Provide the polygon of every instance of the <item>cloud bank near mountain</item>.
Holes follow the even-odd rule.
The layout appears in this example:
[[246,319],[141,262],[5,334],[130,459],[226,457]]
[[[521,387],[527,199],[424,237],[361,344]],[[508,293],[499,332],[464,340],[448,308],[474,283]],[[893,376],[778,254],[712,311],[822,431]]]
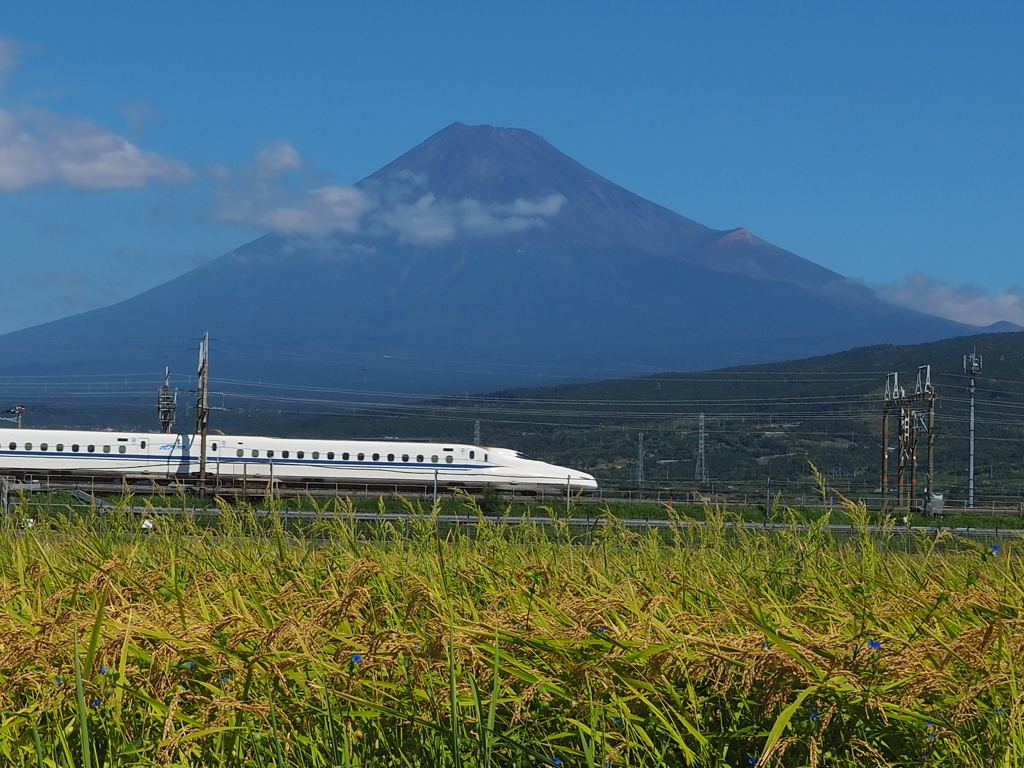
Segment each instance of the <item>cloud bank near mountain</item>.
[[956,321],[978,326],[986,326],[997,322],[1006,321],[1024,326],[1024,290],[1019,286],[1014,286],[1002,292],[992,292],[979,285],[969,283],[958,285],[914,271],[899,282],[874,286],[879,296],[885,300],[897,305]]
[[507,204],[486,203],[469,198],[453,201],[440,200],[426,189],[426,179],[410,175],[400,177],[395,184],[365,186],[317,184],[322,175],[316,173],[290,142],[278,141],[258,150],[251,163],[235,170],[221,165],[213,174],[217,181],[212,207],[214,217],[222,221],[253,226],[280,234],[319,237],[336,233],[377,235],[394,234],[403,242],[428,246],[450,242],[461,235],[482,236],[519,232],[539,226],[558,214],[567,201],[563,195],[554,193],[530,199],[517,199]]

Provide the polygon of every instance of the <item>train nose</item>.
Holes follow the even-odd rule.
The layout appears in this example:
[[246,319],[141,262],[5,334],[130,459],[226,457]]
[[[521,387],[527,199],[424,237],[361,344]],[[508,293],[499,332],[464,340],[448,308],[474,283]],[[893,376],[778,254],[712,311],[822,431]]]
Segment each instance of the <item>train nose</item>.
[[570,485],[573,490],[578,490],[587,491],[596,490],[598,486],[595,478],[589,474],[581,472],[575,472],[572,477]]

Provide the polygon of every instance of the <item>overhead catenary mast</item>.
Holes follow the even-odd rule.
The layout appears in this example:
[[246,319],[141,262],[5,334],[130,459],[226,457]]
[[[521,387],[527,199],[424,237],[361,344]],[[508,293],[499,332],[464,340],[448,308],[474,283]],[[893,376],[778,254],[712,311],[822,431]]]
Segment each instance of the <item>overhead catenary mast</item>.
[[206,488],[205,480],[206,476],[207,434],[209,416],[208,397],[209,338],[209,332],[205,333],[200,345],[198,371],[197,402],[197,426],[196,430],[200,438],[199,492],[201,496],[205,496]]
[[158,391],[158,417],[161,424],[161,430],[163,434],[171,434],[175,422],[177,391],[170,386],[170,371],[169,367],[165,367],[165,380],[164,384]]
[[969,455],[968,480],[968,507],[974,509],[975,481],[975,410],[976,376],[982,371],[982,358],[975,350],[969,355],[965,355],[963,364],[965,373],[970,376]]

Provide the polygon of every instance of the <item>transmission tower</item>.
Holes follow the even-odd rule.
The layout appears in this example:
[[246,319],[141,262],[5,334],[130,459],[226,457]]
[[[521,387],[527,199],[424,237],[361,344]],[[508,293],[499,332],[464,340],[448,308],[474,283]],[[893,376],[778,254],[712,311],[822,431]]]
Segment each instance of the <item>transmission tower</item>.
[[968,507],[974,509],[975,475],[975,410],[976,376],[982,371],[982,358],[975,350],[969,355],[965,355],[963,363],[965,374],[970,375],[970,410],[969,433],[969,457],[968,480]]
[[701,413],[699,417],[699,436],[697,461],[695,471],[695,479],[702,483],[708,483],[708,471],[706,462],[705,439],[705,414]]
[[164,384],[158,391],[158,418],[161,424],[161,430],[163,434],[171,434],[175,422],[176,408],[177,390],[170,387],[170,369],[165,366],[165,380]]
[[637,484],[639,488],[643,488],[645,480],[644,477],[644,454],[643,447],[644,433],[639,431],[638,436],[637,467]]

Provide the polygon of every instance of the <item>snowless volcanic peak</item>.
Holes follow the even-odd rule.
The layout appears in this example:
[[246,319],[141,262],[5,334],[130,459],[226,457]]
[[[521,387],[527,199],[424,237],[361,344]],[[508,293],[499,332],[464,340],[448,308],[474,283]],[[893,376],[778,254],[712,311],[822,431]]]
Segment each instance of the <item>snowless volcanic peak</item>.
[[878,343],[911,343],[974,332],[971,327],[895,307],[838,274],[765,241],[744,229],[714,230],[637,195],[591,171],[528,130],[453,123],[357,184],[369,204],[348,226],[320,238],[268,234],[208,264],[119,304],[0,337],[0,368],[9,373],[85,373],[195,368],[194,340],[208,330],[217,341],[215,375],[242,380],[412,393],[485,391],[502,387],[785,360]]

